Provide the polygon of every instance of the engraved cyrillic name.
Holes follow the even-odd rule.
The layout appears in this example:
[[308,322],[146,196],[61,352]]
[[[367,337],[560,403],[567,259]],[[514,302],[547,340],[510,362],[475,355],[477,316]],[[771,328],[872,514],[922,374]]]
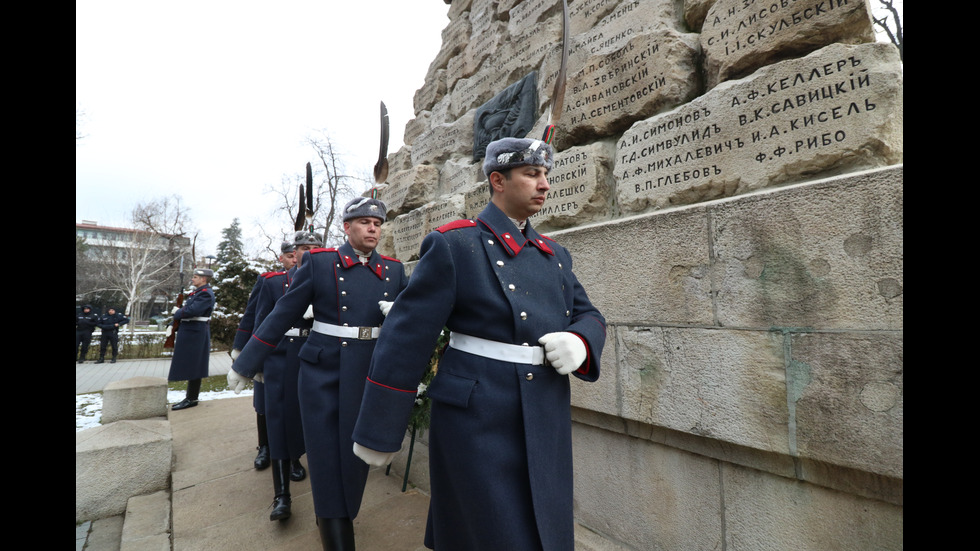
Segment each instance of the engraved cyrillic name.
[[421,210],[417,209],[397,217],[391,222],[394,245],[396,257],[403,261],[417,260],[421,243],[427,232],[425,217]]

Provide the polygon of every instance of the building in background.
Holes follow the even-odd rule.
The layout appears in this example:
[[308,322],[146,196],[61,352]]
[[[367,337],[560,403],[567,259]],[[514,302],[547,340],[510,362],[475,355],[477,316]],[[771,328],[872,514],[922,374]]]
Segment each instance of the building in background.
[[104,312],[107,306],[111,305],[124,312],[135,322],[144,321],[155,315],[167,315],[170,306],[181,288],[189,279],[189,274],[193,267],[192,242],[188,237],[170,235],[149,231],[99,225],[94,221],[84,220],[76,225],[76,310],[83,304],[92,304],[96,312]]

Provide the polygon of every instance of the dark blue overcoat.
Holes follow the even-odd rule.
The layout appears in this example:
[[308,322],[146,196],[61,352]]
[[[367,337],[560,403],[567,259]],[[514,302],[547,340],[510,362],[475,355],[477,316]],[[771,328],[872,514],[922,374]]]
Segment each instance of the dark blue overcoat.
[[[571,551],[574,547],[572,458],[569,379],[547,365],[528,365],[491,359],[448,348],[428,389],[432,404],[429,436],[431,498],[425,545],[440,551],[523,550]],[[566,249],[527,226],[525,235],[492,203],[474,220],[457,221],[427,235],[409,284],[389,311],[372,363],[353,440],[369,448],[387,452],[400,449],[419,383],[442,328],[507,344],[536,346],[542,334],[560,331],[574,332],[586,341],[588,358],[574,375],[588,382],[599,377],[599,360],[606,336],[605,322],[572,272],[572,259]]]
[[[323,518],[354,518],[358,513],[369,467],[353,454],[351,434],[360,406],[369,361],[377,341],[329,336],[313,331],[298,353],[300,360],[300,403],[316,516]],[[238,373],[250,378],[261,367],[263,359],[274,350],[284,334],[312,303],[316,321],[336,325],[379,327],[384,319],[377,301],[395,299],[408,282],[401,262],[373,251],[367,265],[359,262],[348,242],[336,249],[315,249],[306,253],[290,284],[289,290],[257,329],[233,366]]]
[[[288,362],[288,342],[293,337],[283,337],[274,350],[267,356],[263,368],[264,390],[266,410],[266,422],[271,458],[276,460],[299,459],[305,452],[305,448],[298,394],[299,361]],[[296,269],[294,268],[288,272],[274,272],[261,278],[261,285],[255,311],[255,323],[258,327],[273,310],[277,302],[288,290],[291,278]],[[294,322],[293,327],[298,325]]]
[[189,318],[210,317],[215,305],[215,298],[210,284],[205,284],[188,294],[181,307],[174,315],[174,321],[179,320],[180,324],[175,338],[171,365],[168,380],[175,381],[201,379],[209,376],[210,338],[210,327],[208,321],[195,321]]

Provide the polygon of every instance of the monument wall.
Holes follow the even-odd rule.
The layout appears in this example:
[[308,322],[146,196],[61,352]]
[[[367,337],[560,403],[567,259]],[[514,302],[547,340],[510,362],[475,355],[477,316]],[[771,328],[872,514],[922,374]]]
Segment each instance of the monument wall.
[[[548,202],[531,222],[572,251],[576,274],[608,321],[608,338],[597,383],[573,382],[577,549],[899,549],[903,548],[903,70],[896,47],[874,42],[869,5],[856,0],[569,0],[569,61]],[[425,234],[452,219],[476,216],[490,198],[477,144],[497,134],[541,137],[561,59],[561,3],[553,0],[452,0],[440,50],[415,97],[415,118],[404,128],[405,147],[389,155],[390,177],[378,190],[390,209],[383,250],[412,267]],[[425,436],[414,444],[412,480],[426,487]]]

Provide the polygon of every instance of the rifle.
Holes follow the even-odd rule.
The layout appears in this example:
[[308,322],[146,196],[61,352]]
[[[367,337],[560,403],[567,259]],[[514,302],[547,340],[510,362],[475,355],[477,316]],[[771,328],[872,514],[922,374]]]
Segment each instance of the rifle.
[[[174,348],[175,339],[180,322],[177,318],[172,321],[172,331],[165,341],[163,347],[170,349]],[[175,307],[179,308],[182,307],[184,296],[183,290],[181,290],[178,295],[175,301]]]

